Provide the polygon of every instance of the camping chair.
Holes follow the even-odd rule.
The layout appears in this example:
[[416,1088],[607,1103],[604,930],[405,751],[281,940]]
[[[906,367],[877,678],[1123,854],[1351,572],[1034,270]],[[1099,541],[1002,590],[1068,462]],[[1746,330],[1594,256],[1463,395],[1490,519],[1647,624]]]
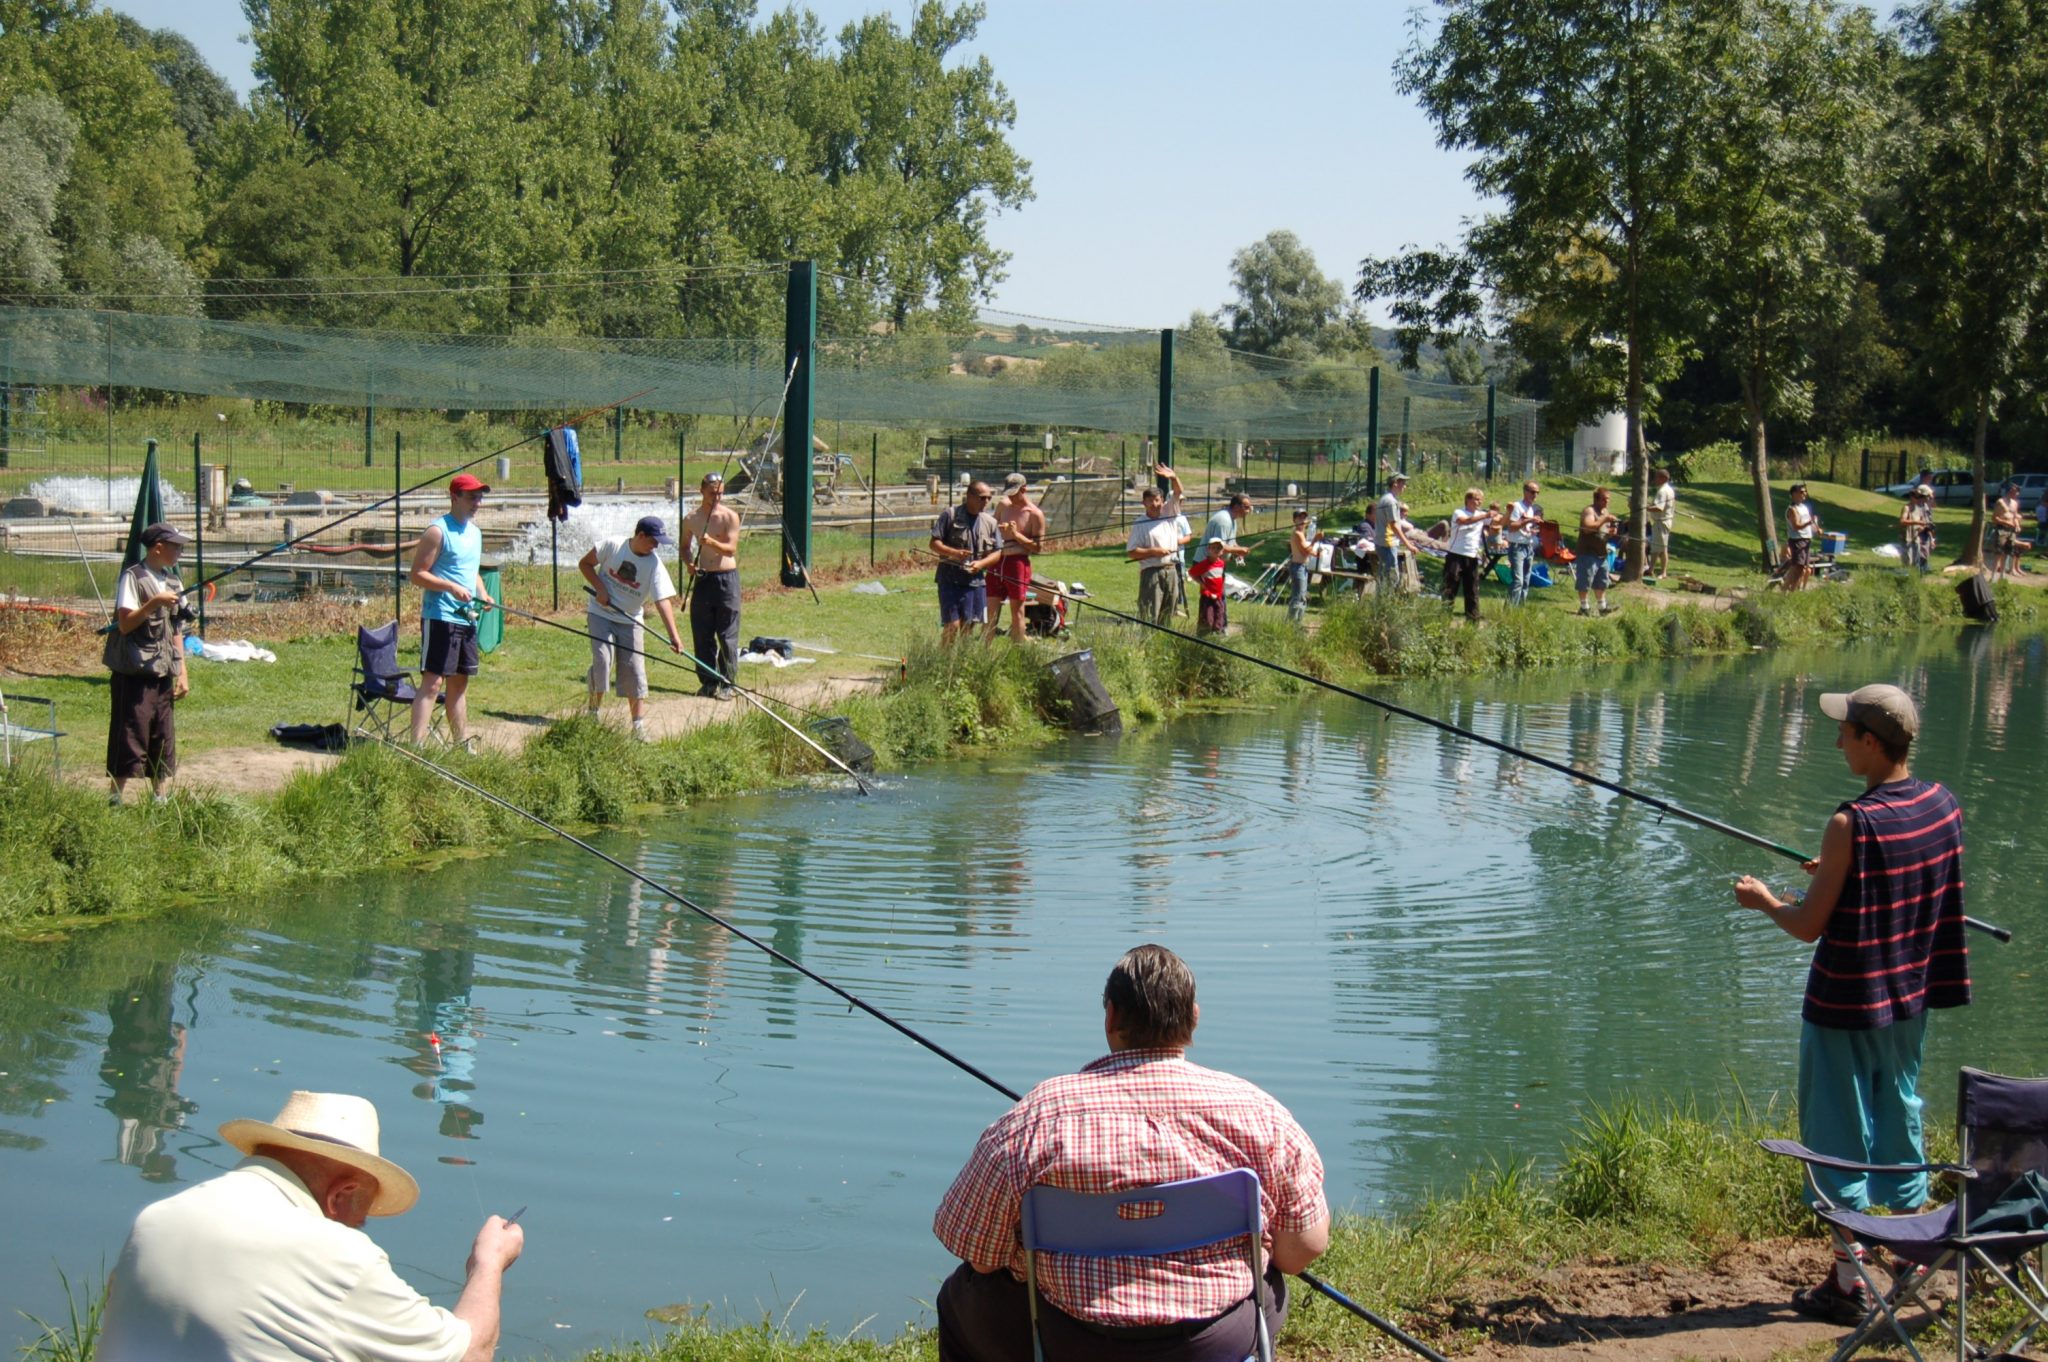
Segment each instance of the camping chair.
[[[1965,1067],[1960,1071],[1957,1110],[1959,1164],[1872,1165],[1818,1155],[1792,1139],[1761,1140],[1764,1150],[1802,1160],[1820,1219],[1827,1224],[1838,1251],[1850,1253],[1872,1305],[1869,1313],[1834,1353],[1832,1362],[1842,1362],[1889,1330],[1917,1362],[1924,1362],[1899,1314],[1915,1305],[1955,1337],[1957,1362],[2020,1351],[2048,1321],[2048,1288],[2038,1264],[2027,1259],[2048,1244],[2048,1206],[2041,1177],[2048,1174],[2048,1079],[2012,1078]],[[1917,1215],[1880,1216],[1833,1206],[1812,1174],[1816,1166],[1849,1171],[1943,1173],[1959,1179],[1955,1202]],[[2009,1290],[2025,1313],[1997,1345],[1988,1349],[1969,1340],[1970,1276],[1985,1273]],[[1880,1291],[1868,1263],[1853,1254],[1855,1241],[1883,1248],[1896,1263],[1891,1291]],[[1954,1313],[1945,1320],[1921,1294],[1932,1277],[1942,1270],[1955,1272]]]
[[[352,672],[350,691],[353,710],[362,712],[363,720],[350,728],[353,733],[372,733],[390,743],[409,737],[410,709],[417,694],[412,673],[400,668],[397,661],[399,622],[395,620],[374,630],[358,626],[357,635],[358,658]],[[445,694],[437,694],[429,735],[436,742],[443,741],[442,717]]]
[[1538,557],[1540,561],[1569,564],[1575,561],[1577,554],[1564,545],[1560,525],[1556,520],[1545,520],[1539,523],[1538,538]]
[[1267,1331],[1265,1266],[1261,1236],[1260,1185],[1256,1174],[1245,1168],[1214,1175],[1104,1194],[1077,1193],[1041,1183],[1027,1190],[1022,1202],[1022,1229],[1034,1362],[1045,1362],[1038,1327],[1037,1253],[1052,1252],[1085,1257],[1166,1256],[1236,1238],[1247,1239],[1256,1311],[1256,1362],[1273,1362],[1273,1342]]

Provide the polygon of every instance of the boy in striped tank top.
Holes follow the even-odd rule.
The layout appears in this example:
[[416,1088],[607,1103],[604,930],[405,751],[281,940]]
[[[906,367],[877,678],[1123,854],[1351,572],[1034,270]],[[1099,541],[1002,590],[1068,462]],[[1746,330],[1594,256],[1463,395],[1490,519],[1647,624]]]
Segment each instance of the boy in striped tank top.
[[[1964,923],[1961,809],[1948,789],[1912,776],[1907,759],[1920,722],[1913,699],[1897,687],[1879,684],[1820,697],[1820,712],[1839,723],[1837,746],[1866,791],[1839,807],[1825,828],[1820,857],[1805,864],[1812,880],[1806,895],[1781,901],[1762,881],[1746,875],[1734,886],[1738,903],[1766,914],[1796,940],[1816,942],[1804,997],[1797,1092],[1801,1141],[1817,1152],[1862,1163],[1925,1163],[1918,1081],[1928,1009],[1967,1006],[1971,991]],[[1815,1168],[1821,1189],[1837,1206],[1913,1211],[1927,1198],[1927,1175],[1863,1174]],[[1840,1256],[1831,1277],[1794,1297],[1795,1310],[1848,1323],[1861,1322],[1866,1308],[1854,1265]]]

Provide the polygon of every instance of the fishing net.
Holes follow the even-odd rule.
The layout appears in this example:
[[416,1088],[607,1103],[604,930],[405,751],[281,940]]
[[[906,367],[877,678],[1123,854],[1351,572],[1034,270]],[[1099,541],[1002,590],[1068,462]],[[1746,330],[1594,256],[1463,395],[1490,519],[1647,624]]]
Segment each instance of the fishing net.
[[1047,667],[1068,708],[1070,726],[1078,732],[1094,735],[1118,735],[1122,730],[1120,712],[1100,678],[1091,650],[1084,649],[1053,660]]

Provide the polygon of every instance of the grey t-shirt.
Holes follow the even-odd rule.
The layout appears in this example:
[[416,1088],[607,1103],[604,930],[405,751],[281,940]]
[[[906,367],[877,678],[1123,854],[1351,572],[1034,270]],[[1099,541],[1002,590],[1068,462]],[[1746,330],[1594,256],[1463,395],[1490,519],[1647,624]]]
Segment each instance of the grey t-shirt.
[[[950,547],[968,549],[971,561],[978,561],[997,551],[1001,543],[999,526],[991,512],[970,513],[964,506],[957,505],[943,510],[935,520],[930,537]],[[938,565],[937,574],[941,580],[952,582],[972,581],[983,574],[970,572],[958,565],[946,560]]]
[[598,545],[597,571],[611,605],[608,610],[592,598],[588,605],[588,612],[622,624],[641,624],[646,604],[677,596],[677,592],[662,560],[655,554],[640,555],[633,552],[628,540],[606,540]]

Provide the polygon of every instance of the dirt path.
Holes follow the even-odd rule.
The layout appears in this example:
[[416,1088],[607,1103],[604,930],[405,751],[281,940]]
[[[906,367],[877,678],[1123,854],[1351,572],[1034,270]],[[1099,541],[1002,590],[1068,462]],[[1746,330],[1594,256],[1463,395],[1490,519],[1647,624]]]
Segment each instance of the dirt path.
[[[179,784],[237,794],[275,793],[297,772],[322,770],[338,761],[338,755],[276,745],[217,748],[180,757]],[[663,738],[752,712],[746,700],[718,701],[692,696],[656,695],[649,696],[644,710],[652,737]],[[886,671],[868,675],[797,679],[749,680],[759,692],[808,708],[824,708],[839,697],[876,691],[888,678]],[[513,753],[548,726],[569,713],[524,715],[495,711],[486,705],[472,711],[472,731],[481,745]],[[607,696],[604,713],[608,721],[625,723],[625,702]],[[803,716],[776,711],[801,726]]]

